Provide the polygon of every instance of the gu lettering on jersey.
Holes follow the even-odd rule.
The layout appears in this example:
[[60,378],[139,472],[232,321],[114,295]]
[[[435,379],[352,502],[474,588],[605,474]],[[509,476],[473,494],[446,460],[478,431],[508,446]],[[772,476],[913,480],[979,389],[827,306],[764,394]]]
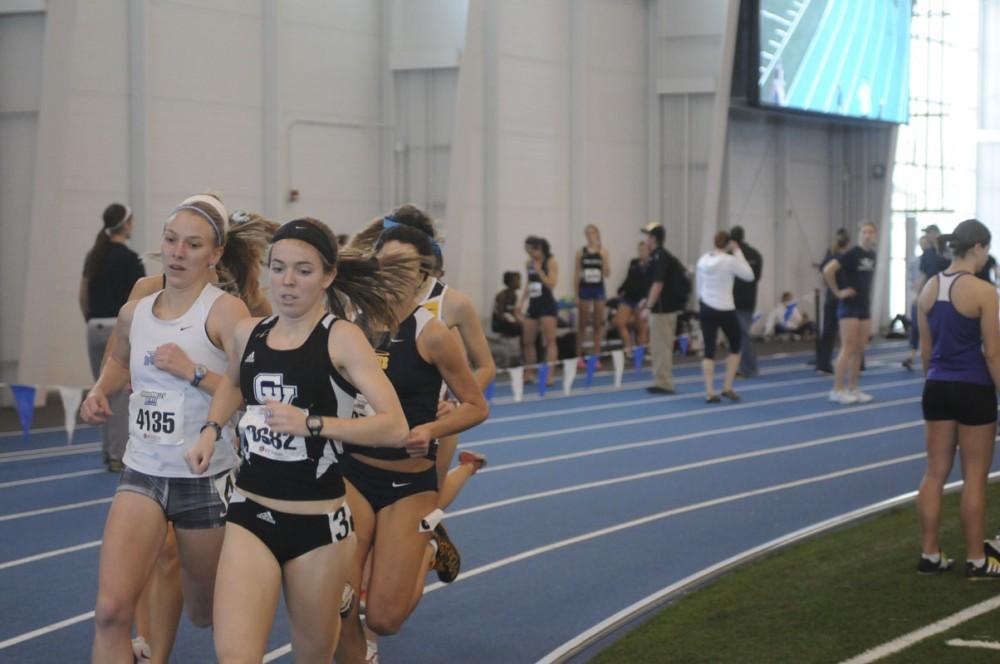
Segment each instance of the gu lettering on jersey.
[[284,379],[283,374],[260,373],[254,377],[253,385],[254,389],[254,394],[259,403],[263,404],[269,401],[280,401],[290,405],[298,393],[297,386],[289,385],[284,385]]

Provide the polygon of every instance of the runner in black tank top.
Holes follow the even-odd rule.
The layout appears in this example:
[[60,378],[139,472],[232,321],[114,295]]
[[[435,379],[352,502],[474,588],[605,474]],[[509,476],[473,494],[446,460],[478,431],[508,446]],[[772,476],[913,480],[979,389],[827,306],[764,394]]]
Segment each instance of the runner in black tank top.
[[577,321],[576,348],[579,369],[585,367],[583,348],[584,337],[589,326],[593,328],[593,354],[600,357],[604,334],[606,318],[606,305],[605,278],[610,272],[608,252],[602,245],[599,228],[591,224],[586,227],[585,232],[587,243],[576,255]]
[[[554,384],[554,364],[558,358],[556,333],[557,325],[557,307],[552,291],[558,281],[558,262],[551,254],[547,240],[530,235],[525,241],[525,249],[529,256],[529,260],[526,266],[526,287],[522,293],[518,305],[519,310],[528,301],[527,314],[523,324],[523,339],[525,362],[529,367],[537,362],[536,342],[540,330],[543,336],[545,347],[545,360],[549,365],[547,384]],[[525,381],[533,380],[534,374],[532,369],[525,372]]]
[[[323,310],[327,299],[336,311],[341,291],[382,325],[395,318],[385,302],[391,299],[372,261],[338,261],[334,235],[321,223],[307,219],[288,222],[276,232],[269,261],[271,286],[278,315],[265,320],[249,319],[236,327],[227,373],[216,392],[197,447],[191,454],[192,466],[203,467],[216,435],[217,422],[226,422],[245,400],[248,408],[240,421],[242,470],[231,497],[216,587],[215,641],[218,660],[261,661],[265,654],[271,622],[283,587],[292,625],[292,647],[302,661],[330,661],[336,646],[341,599],[356,544],[350,510],[344,498],[340,441],[364,445],[403,445],[407,429],[400,404],[363,332],[355,325]],[[349,416],[357,392],[364,394],[372,409],[372,416],[361,420]]]
[[[356,522],[359,544],[351,572],[351,585],[360,588],[365,562],[371,551],[371,565],[367,596],[366,623],[378,635],[394,634],[418,604],[425,576],[433,564],[434,550],[429,527],[421,523],[437,509],[437,477],[433,451],[437,438],[458,433],[483,421],[489,411],[458,342],[444,324],[419,305],[423,284],[433,266],[433,252],[428,235],[412,227],[398,226],[384,230],[375,247],[381,261],[411,260],[413,266],[406,303],[398,305],[402,323],[378,346],[383,368],[397,390],[411,429],[407,445],[409,457],[380,450],[360,450],[350,446],[344,461],[348,498]],[[352,608],[345,621],[337,661],[364,661],[366,642],[356,608]],[[442,377],[461,404],[451,412],[437,420],[437,409]],[[368,406],[360,399],[354,413],[364,419]]]

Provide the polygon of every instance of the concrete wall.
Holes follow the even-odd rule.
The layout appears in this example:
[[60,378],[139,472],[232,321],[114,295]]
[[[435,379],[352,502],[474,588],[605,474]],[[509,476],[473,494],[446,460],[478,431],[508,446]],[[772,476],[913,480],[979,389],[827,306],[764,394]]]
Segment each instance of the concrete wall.
[[444,231],[447,278],[487,311],[504,270],[524,268],[523,238],[530,234],[547,236],[563,269],[556,295],[571,295],[572,260],[588,223],[599,225],[612,258],[611,288],[620,283],[644,222],[660,219],[668,228],[668,247],[692,265],[716,229],[741,223],[767,260],[760,309],[770,307],[783,289],[808,290],[817,282],[813,268],[833,228],[868,218],[887,222],[887,180],[872,177],[873,165],[891,166],[892,132],[887,128],[849,127],[729,108],[738,3],[734,0],[436,0],[84,0],[38,4],[35,14],[0,17],[0,379],[67,385],[89,383],[81,317],[75,304],[80,269],[106,203],[118,199],[133,206],[138,222],[132,244],[139,251],[155,250],[165,216],[186,194],[205,190],[219,192],[229,207],[259,210],[280,221],[310,213],[345,233],[401,202],[415,202],[438,216]]
[[638,229],[645,223],[648,149],[646,142],[646,92],[648,85],[645,32],[649,6],[642,0],[518,0],[503,2],[473,1],[470,5],[467,39],[458,85],[453,162],[446,219],[450,236],[445,260],[458,268],[463,286],[482,306],[491,302],[504,270],[524,270],[523,239],[528,235],[546,236],[561,267],[556,296],[572,295],[573,256],[584,242],[583,229],[589,222],[599,226],[612,258],[611,287],[619,285],[639,238]]

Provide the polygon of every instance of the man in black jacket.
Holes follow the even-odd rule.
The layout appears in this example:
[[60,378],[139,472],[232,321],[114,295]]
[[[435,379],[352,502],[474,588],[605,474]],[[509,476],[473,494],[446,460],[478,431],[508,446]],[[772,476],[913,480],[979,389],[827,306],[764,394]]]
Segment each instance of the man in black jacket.
[[745,258],[752,268],[754,275],[753,281],[743,281],[737,278],[734,282],[733,292],[736,312],[741,327],[741,358],[738,374],[747,378],[756,376],[759,372],[757,357],[750,332],[757,303],[757,295],[758,283],[761,276],[763,263],[761,253],[745,242],[745,232],[741,226],[734,226],[730,233],[731,238],[738,243]]
[[651,222],[642,229],[651,254],[647,270],[647,281],[650,285],[649,293],[645,300],[642,315],[648,316],[650,332],[649,350],[652,357],[654,385],[647,388],[648,392],[656,394],[675,394],[672,374],[673,354],[678,314],[684,310],[690,290],[690,282],[680,261],[664,248],[665,232],[661,223]]

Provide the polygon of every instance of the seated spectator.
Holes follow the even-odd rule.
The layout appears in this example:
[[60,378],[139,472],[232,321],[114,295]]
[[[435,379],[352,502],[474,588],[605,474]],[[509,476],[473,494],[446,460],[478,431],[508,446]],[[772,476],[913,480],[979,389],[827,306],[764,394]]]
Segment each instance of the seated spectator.
[[786,334],[799,335],[812,334],[815,328],[813,323],[790,291],[782,294],[781,303],[772,310],[765,327],[765,333],[776,335]]
[[503,274],[503,281],[506,287],[496,295],[492,319],[492,331],[506,337],[519,337],[522,333],[521,315],[517,308],[518,294],[521,284],[521,277],[519,272],[508,271]]

